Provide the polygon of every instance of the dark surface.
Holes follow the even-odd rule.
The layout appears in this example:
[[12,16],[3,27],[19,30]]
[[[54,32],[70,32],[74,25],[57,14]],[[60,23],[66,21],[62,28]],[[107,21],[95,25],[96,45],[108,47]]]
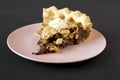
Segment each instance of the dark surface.
[[[120,47],[119,49],[120,41],[120,0],[0,0],[0,80],[120,80]],[[75,63],[69,64],[51,64],[39,63],[28,60],[20,57],[15,54],[7,47],[6,40],[8,35],[14,30],[25,25],[41,22],[42,20],[42,8],[52,6],[50,5],[55,5],[59,8],[68,7],[75,10],[77,9],[88,14],[90,16],[94,26],[94,28],[98,30],[103,33],[106,38],[107,42],[107,46],[105,50],[98,56],[92,59],[82,62]]]

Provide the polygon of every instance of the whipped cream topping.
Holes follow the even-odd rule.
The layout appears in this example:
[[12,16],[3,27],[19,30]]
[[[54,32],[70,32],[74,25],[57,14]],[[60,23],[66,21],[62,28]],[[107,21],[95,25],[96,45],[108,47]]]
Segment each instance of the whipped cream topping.
[[54,19],[49,22],[49,26],[54,28],[57,29],[63,29],[69,26],[68,25],[64,20],[63,20],[59,18],[56,18]]

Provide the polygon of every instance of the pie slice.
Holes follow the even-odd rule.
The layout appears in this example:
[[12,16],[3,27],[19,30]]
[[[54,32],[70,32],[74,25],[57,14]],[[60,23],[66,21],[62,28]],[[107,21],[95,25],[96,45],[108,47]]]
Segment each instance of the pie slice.
[[40,49],[33,53],[33,54],[37,55],[49,53],[54,53],[52,52],[57,53],[61,51],[61,49],[62,49],[68,46],[68,45],[72,45],[77,44],[82,41],[84,41],[89,38],[92,28],[92,24],[90,20],[89,16],[88,16],[84,13],[81,12],[77,10],[76,11],[70,10],[67,8],[58,9],[54,6],[47,8],[43,8],[43,17],[42,28],[36,32],[40,37],[39,41],[38,42],[39,47],[40,45]]

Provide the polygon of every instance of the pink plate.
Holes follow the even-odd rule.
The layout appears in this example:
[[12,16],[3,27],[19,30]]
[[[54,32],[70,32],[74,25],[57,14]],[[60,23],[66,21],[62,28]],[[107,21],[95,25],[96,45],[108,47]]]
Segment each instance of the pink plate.
[[101,33],[94,29],[93,28],[90,36],[89,39],[85,41],[80,43],[81,44],[69,46],[65,48],[59,53],[53,53],[38,55],[34,55],[31,53],[35,51],[40,48],[38,47],[37,43],[38,39],[39,41],[39,36],[35,36],[34,33],[36,30],[40,29],[41,23],[35,23],[37,24],[33,24],[25,26],[14,31],[8,36],[7,40],[7,44],[10,49],[15,53],[18,55],[27,59],[39,62],[52,63],[68,63],[80,61],[86,60],[94,57],[101,53],[104,49],[106,45],[106,41],[104,37]]

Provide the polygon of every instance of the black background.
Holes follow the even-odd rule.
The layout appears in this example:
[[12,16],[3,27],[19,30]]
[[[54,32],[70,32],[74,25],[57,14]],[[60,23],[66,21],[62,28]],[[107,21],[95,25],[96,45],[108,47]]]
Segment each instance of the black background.
[[[120,41],[120,0],[0,0],[0,80],[120,80],[120,47],[119,49]],[[54,5],[58,7],[59,8],[68,7],[71,9],[75,10],[79,10],[86,13],[90,16],[94,26],[93,27],[103,33],[103,34],[106,38],[107,42],[107,45],[104,51],[98,56],[92,59],[86,61],[69,64],[49,64],[34,62],[20,57],[15,54],[12,51],[11,52],[7,46],[6,41],[8,35],[14,30],[25,25],[41,22],[42,20],[42,8],[51,6]]]

